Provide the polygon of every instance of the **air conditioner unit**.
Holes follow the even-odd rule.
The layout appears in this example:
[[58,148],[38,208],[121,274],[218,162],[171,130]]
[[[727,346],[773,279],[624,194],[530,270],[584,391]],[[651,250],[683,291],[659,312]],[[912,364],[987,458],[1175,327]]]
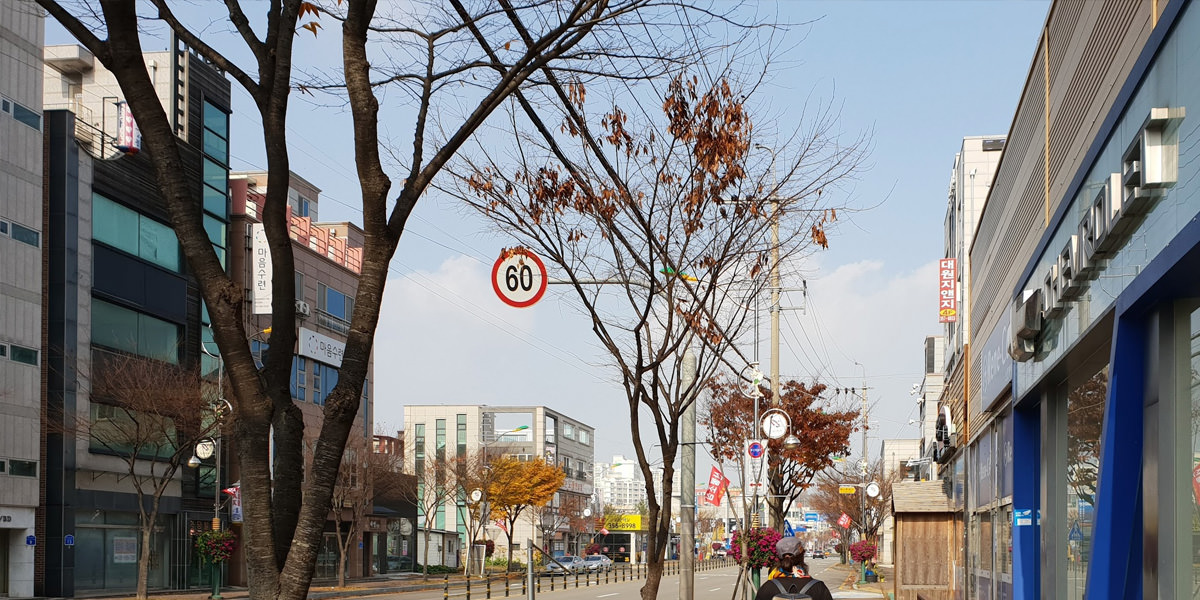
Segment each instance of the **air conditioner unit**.
[[301,300],[297,300],[295,304],[295,308],[297,315],[303,318],[308,318],[311,314],[311,310],[310,305],[306,302]]

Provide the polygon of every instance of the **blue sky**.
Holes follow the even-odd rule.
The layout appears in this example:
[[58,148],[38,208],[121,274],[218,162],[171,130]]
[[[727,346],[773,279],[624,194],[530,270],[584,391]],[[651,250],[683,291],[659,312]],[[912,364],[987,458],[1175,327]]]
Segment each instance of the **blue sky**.
[[[870,453],[879,453],[879,439],[917,436],[908,419],[917,417],[909,386],[921,380],[924,336],[942,333],[936,318],[934,261],[941,256],[946,196],[953,159],[963,136],[1007,133],[1049,5],[1046,1],[873,1],[759,3],[759,10],[778,10],[782,21],[808,24],[792,28],[777,75],[765,90],[770,114],[787,116],[797,98],[829,101],[840,110],[839,125],[849,139],[866,130],[872,134],[869,167],[845,193],[848,203],[876,207],[841,222],[827,249],[801,264],[786,265],[786,288],[808,281],[808,300],[791,293],[783,303],[806,310],[784,312],[780,371],[786,376],[818,378],[835,387],[861,387],[865,375],[873,406]],[[544,404],[596,427],[596,461],[632,454],[624,396],[586,321],[552,290],[540,304],[528,309],[509,309],[494,296],[489,281],[490,267],[500,248],[511,243],[450,199],[432,193],[420,202],[396,253],[377,341],[374,391],[378,429],[399,428],[405,403]],[[321,220],[357,220],[349,117],[337,106],[317,106],[298,94],[290,114],[293,170],[322,189]],[[258,169],[265,166],[261,141],[255,142],[257,116],[246,94],[234,85],[233,169]],[[338,58],[335,34],[313,39],[302,31],[296,58],[300,65],[318,65]],[[396,119],[386,133],[402,140],[411,136],[411,120]],[[70,42],[52,21],[47,21],[47,44]],[[147,51],[165,47],[165,41],[147,40]],[[769,362],[764,328],[762,359]],[[217,40],[221,28],[205,32]]]

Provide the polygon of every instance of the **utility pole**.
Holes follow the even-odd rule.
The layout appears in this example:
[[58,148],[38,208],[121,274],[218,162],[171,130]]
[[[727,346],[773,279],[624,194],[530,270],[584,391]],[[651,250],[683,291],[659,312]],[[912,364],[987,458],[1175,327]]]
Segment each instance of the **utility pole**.
[[860,534],[861,540],[866,540],[866,487],[869,468],[867,423],[868,425],[868,389],[866,385],[866,381],[864,376],[862,392],[862,419],[863,423],[862,434],[862,440],[863,456],[860,470],[862,478],[862,486],[860,490],[860,517],[861,529]]
[[695,383],[697,368],[697,359],[689,344],[683,352],[680,386],[685,402],[691,399],[682,415],[683,426],[681,434],[682,456],[681,494],[680,573],[679,600],[694,600],[695,539],[695,526],[694,522],[696,505],[695,488],[695,473],[696,467],[695,444],[696,420],[695,393],[691,391]]

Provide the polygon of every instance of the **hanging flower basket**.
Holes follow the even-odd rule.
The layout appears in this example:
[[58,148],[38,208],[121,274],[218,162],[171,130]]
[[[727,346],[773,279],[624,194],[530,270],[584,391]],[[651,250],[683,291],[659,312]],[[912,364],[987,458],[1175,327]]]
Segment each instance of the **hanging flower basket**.
[[852,559],[856,562],[864,563],[873,559],[876,555],[877,547],[873,544],[865,540],[852,544],[849,549]]
[[746,539],[748,557],[744,560],[741,551],[741,531],[735,532],[730,542],[730,555],[739,562],[745,562],[749,568],[754,569],[767,567],[773,565],[776,561],[775,545],[782,536],[779,532],[769,528],[757,528],[749,530]]
[[201,558],[202,563],[219,563],[229,560],[237,546],[237,540],[235,534],[230,530],[206,530],[198,535],[195,542],[196,548]]

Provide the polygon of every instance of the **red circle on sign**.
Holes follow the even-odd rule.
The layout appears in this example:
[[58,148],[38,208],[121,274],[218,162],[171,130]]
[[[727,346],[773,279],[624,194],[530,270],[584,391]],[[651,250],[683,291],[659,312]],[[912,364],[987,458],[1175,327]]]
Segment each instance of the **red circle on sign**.
[[[545,265],[537,255],[528,251],[519,254],[501,255],[494,264],[491,275],[493,288],[498,297],[508,305],[519,308],[528,307],[539,301],[546,291],[548,279]],[[530,298],[523,300],[516,300],[507,296],[501,286],[498,277],[499,271],[505,263],[517,257],[522,257],[530,259],[536,267],[540,276],[540,282],[536,290]]]
[[750,456],[754,458],[758,458],[762,456],[763,450],[763,445],[757,442],[754,442],[749,445],[749,452]]

